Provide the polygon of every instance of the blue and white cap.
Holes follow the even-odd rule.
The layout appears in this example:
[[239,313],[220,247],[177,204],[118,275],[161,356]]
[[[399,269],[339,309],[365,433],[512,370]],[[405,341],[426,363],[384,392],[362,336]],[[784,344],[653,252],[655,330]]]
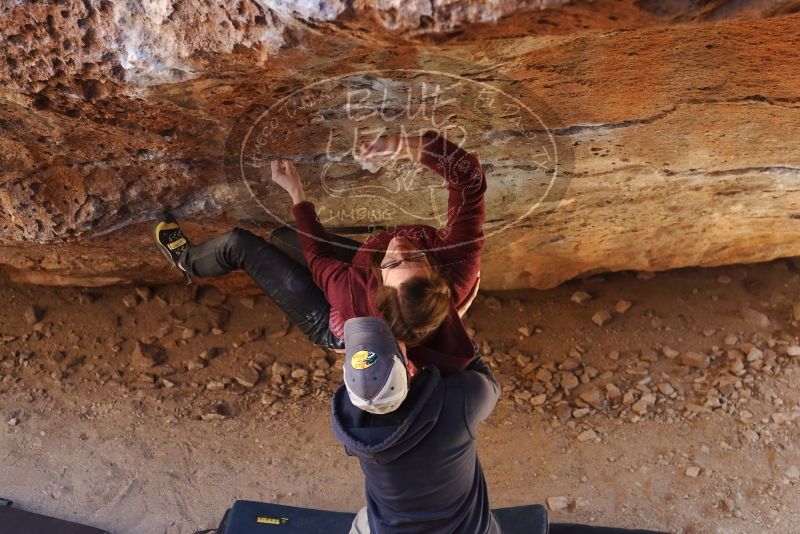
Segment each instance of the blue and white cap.
[[407,396],[409,384],[405,358],[387,322],[381,318],[373,317],[350,318],[344,325],[345,358],[344,367],[344,381],[350,399],[354,406],[364,411],[376,414],[384,414],[396,410]]

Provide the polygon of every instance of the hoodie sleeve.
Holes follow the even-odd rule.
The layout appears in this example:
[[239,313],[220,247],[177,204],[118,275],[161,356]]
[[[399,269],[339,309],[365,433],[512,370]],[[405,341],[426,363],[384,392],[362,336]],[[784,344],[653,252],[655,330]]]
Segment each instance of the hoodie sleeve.
[[484,196],[487,189],[487,181],[478,157],[466,151],[434,131],[427,131],[423,137],[424,146],[420,162],[446,179],[448,191],[448,213],[446,225],[437,231],[434,249],[442,251],[437,259],[445,269],[446,277],[452,286],[454,303],[459,306],[467,299],[474,285],[480,270],[480,259],[484,244],[483,226],[485,219],[485,205]]
[[501,389],[497,381],[481,355],[477,353],[474,359],[463,372],[463,381],[466,425],[474,440],[477,436],[478,424],[487,418],[493,411],[501,393]]

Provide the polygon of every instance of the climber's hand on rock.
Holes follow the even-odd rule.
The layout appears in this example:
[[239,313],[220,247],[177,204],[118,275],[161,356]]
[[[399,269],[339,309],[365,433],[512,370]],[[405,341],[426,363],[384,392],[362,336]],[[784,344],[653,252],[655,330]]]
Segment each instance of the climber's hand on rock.
[[302,181],[292,161],[287,159],[279,159],[271,162],[272,180],[289,193],[294,204],[300,203],[306,199]]
[[365,142],[360,145],[356,158],[364,167],[374,171],[392,160],[408,159],[417,160],[419,155],[420,138],[416,135],[410,136],[394,135],[381,136],[372,142]]

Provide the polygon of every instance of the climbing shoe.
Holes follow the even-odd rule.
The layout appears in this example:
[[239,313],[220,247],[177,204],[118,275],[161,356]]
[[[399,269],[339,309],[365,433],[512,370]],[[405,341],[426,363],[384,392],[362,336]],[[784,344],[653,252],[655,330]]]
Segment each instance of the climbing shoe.
[[159,220],[155,228],[155,239],[159,248],[172,265],[175,268],[182,272],[186,278],[188,284],[191,282],[190,276],[180,263],[180,259],[190,243],[183,233],[179,225],[175,219],[170,216],[166,216]]

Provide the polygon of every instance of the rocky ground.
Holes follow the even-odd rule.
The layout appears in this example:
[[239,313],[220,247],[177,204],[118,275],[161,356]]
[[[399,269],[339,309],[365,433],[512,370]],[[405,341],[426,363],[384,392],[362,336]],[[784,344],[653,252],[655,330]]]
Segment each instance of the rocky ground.
[[[479,447],[494,506],[546,502],[555,520],[658,529],[673,532],[800,532],[800,341],[800,262],[784,260],[764,264],[650,274],[626,272],[570,282],[552,290],[480,294],[466,320],[504,387],[502,401],[482,430]],[[359,466],[332,440],[327,401],[341,379],[341,358],[311,346],[264,297],[227,296],[214,287],[176,286],[85,289],[18,286],[2,281],[0,317],[0,494],[31,510],[90,523],[116,533],[188,533],[213,526],[233,499],[244,498],[355,512],[364,503]]]

